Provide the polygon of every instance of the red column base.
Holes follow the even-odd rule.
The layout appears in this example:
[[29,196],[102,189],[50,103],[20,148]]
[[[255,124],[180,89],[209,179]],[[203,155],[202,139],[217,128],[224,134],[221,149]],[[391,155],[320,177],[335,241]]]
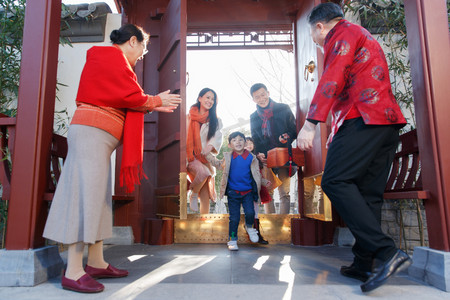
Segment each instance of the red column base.
[[293,245],[310,246],[318,246],[326,244],[333,244],[333,239],[334,227],[332,223],[324,222],[318,220],[303,218],[291,218],[291,240]]
[[149,218],[145,220],[144,229],[144,243],[152,245],[169,245],[174,243],[174,219],[165,219]]

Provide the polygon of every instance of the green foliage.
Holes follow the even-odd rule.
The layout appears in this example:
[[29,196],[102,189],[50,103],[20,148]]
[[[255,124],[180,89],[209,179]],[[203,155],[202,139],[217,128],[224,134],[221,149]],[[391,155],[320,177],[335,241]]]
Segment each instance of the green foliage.
[[7,213],[8,201],[5,201],[0,199],[0,248],[4,248],[4,243],[6,232],[7,217]]
[[[62,2],[62,8],[61,6],[62,11],[61,13],[62,17],[61,21],[61,25],[60,32],[70,29],[70,26],[67,20],[67,18],[74,18],[74,12],[70,11],[68,7],[64,4]],[[68,45],[71,47],[73,47],[70,41],[67,37],[64,37],[60,36],[60,44],[63,45]]]
[[359,16],[361,20],[362,25],[367,28],[370,32],[378,35],[377,38],[382,42],[388,64],[389,65],[392,89],[397,101],[404,111],[408,110],[411,116],[408,121],[409,128],[405,128],[408,131],[416,127],[414,112],[414,107],[412,83],[410,74],[411,70],[408,54],[408,45],[403,1],[397,0],[379,0],[375,1],[363,0],[352,1],[344,6],[345,11]]
[[[71,29],[71,27],[69,23],[69,20],[75,19],[77,18],[76,11],[63,3],[61,5],[61,17],[60,32],[63,33],[63,32]],[[70,38],[60,35],[59,40],[61,45],[73,47]],[[88,21],[94,17],[90,15],[84,18],[84,19]]]
[[[63,135],[67,133],[70,121],[69,113],[68,112],[67,108],[64,109],[59,111],[55,111],[54,114],[54,132],[58,134]],[[56,88],[57,92],[56,97],[56,101],[61,101],[58,96],[59,86],[65,87],[69,86],[68,85],[58,82],[57,83]],[[64,43],[68,43],[72,48],[72,44],[67,40],[68,41],[64,41]],[[61,36],[60,39],[60,44],[62,43],[61,40]]]
[[16,106],[20,74],[20,68],[22,45],[23,30],[25,14],[25,0],[1,0],[0,5],[0,91],[0,112],[10,116],[15,116],[17,111]]
[[[21,60],[25,14],[26,0],[1,0],[0,5],[0,95],[0,113],[11,116],[15,116],[17,112],[17,101],[19,86]],[[61,26],[61,30],[65,30],[71,28],[66,21],[62,19]],[[60,37],[60,44],[72,46],[68,39]],[[66,5],[62,4],[62,12],[68,12],[67,15],[72,16],[73,14],[68,9]]]

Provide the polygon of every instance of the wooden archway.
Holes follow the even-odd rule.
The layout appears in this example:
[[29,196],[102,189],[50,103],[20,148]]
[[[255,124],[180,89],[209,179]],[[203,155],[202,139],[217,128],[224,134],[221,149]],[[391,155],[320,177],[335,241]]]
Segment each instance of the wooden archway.
[[[11,194],[6,241],[6,250],[22,250],[44,246],[42,234],[46,216],[46,205],[43,200],[46,183],[46,169],[52,132],[56,79],[58,43],[61,4],[60,0],[35,0],[27,3],[18,109],[11,184]],[[447,98],[450,93],[446,72],[450,66],[450,53],[447,15],[444,0],[405,0],[408,34],[418,129],[419,146],[423,165],[424,187],[431,192],[432,198],[426,205],[430,245],[433,249],[450,251],[450,154],[447,150],[450,146],[450,136],[446,131],[450,127],[448,115],[450,109]],[[193,4],[204,4],[205,1],[185,0],[157,0],[153,1],[135,0],[117,1],[122,5],[127,19],[145,27],[156,28],[160,43],[167,46],[153,49],[158,55],[146,61],[146,66],[137,70],[147,92],[154,93],[165,86],[184,93],[183,69],[162,68],[185,56],[182,47],[185,36],[186,10],[176,10],[168,27],[174,22],[173,33],[161,31],[158,18],[172,2],[180,5]],[[158,138],[152,135],[148,144],[150,151],[148,159],[156,161],[155,154],[164,151],[175,153],[181,149],[179,142],[185,138],[180,128],[181,120],[164,119],[155,117],[146,120],[149,132],[159,131]],[[138,202],[132,216],[141,217],[140,209],[147,208],[149,215],[155,215],[159,204],[155,199],[170,199],[179,191],[178,174],[162,178],[154,171],[148,175],[156,179],[138,193],[151,193],[152,202]],[[294,17],[299,25],[309,8],[321,1],[307,0],[280,1],[296,11],[287,18]],[[167,135],[163,134],[161,123],[174,130]],[[165,80],[177,73],[179,80],[173,80],[169,85]],[[179,152],[176,160],[181,163],[184,158]],[[300,117],[304,105],[299,103],[298,108]],[[255,2],[263,4],[271,1],[261,0]],[[263,21],[271,15],[259,16]],[[226,0],[231,6],[235,0]],[[179,172],[184,171],[179,163]],[[297,60],[298,67],[303,61]],[[160,170],[161,166],[151,169]]]

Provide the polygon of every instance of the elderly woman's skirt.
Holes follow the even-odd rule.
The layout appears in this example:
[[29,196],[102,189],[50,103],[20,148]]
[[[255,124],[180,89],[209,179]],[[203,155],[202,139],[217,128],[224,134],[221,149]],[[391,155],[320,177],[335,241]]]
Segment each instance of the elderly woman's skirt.
[[70,244],[78,242],[93,243],[112,236],[112,197],[111,174],[111,154],[119,144],[118,140],[106,131],[93,127],[81,125],[71,125],[68,134],[68,152],[51,206],[43,235],[45,238],[66,244]]

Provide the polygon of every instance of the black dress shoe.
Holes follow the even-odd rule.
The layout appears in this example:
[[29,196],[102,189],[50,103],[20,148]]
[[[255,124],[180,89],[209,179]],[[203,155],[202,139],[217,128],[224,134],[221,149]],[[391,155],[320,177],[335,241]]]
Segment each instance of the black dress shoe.
[[399,249],[392,258],[373,270],[372,274],[367,281],[360,286],[363,292],[368,292],[373,290],[379,287],[385,283],[389,277],[400,271],[407,269],[411,265],[412,261],[408,254],[403,251]]
[[255,228],[257,230],[258,234],[258,243],[264,245],[266,245],[270,243],[266,240],[264,238],[261,234],[261,230],[259,219],[255,219],[253,228]]
[[353,265],[347,266],[342,266],[340,270],[340,273],[344,276],[352,278],[357,279],[363,282],[366,282],[371,275],[372,273],[369,271],[365,271],[357,267],[356,267],[354,263],[351,264]]
[[260,234],[259,232],[258,234],[259,238],[258,243],[264,245],[270,244],[269,243],[269,242],[263,238]]

